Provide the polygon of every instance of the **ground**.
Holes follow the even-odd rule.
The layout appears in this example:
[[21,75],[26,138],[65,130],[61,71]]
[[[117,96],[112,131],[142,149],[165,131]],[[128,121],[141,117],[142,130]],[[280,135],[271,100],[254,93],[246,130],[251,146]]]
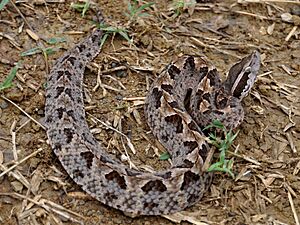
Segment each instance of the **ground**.
[[[177,221],[186,224],[299,224],[300,204],[300,175],[300,106],[299,101],[300,73],[299,2],[285,1],[246,1],[224,1],[192,4],[186,1],[186,9],[176,8],[173,1],[157,1],[143,12],[148,14],[128,18],[128,1],[93,1],[85,16],[70,7],[72,1],[22,1],[14,7],[10,1],[1,11],[0,20],[0,82],[4,81],[16,63],[21,62],[12,87],[1,91],[0,108],[0,224],[172,224]],[[107,146],[109,151],[119,156],[128,154],[131,162],[141,169],[146,167],[158,170],[169,166],[168,162],[159,160],[159,155],[164,152],[154,140],[144,119],[143,100],[152,81],[167,64],[182,54],[205,55],[224,77],[229,68],[242,57],[257,49],[261,54],[262,62],[257,81],[250,95],[244,100],[245,120],[238,129],[239,133],[227,157],[234,159],[233,171],[236,175],[235,180],[223,173],[216,173],[212,186],[199,203],[183,212],[169,217],[151,216],[131,218],[90,198],[70,179],[49,147],[43,125],[46,77],[55,60],[89,33],[94,27],[96,5],[101,8],[108,24],[126,30],[132,44],[117,34],[108,38],[101,53],[86,70],[85,84],[87,120],[96,138]],[[128,136],[137,152],[133,154],[123,136],[101,125],[95,118],[110,124]],[[37,47],[54,49],[53,55],[39,53],[21,57],[21,53]],[[56,44],[46,43],[51,38],[56,38]],[[100,72],[105,75],[97,77]]]

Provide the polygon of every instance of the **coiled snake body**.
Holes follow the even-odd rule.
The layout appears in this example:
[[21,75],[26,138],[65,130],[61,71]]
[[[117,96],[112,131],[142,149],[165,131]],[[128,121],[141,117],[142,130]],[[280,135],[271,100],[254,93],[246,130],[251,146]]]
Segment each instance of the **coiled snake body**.
[[179,211],[198,202],[211,183],[212,174],[202,170],[203,163],[206,158],[209,147],[204,136],[199,127],[205,126],[214,119],[218,119],[229,127],[235,127],[243,120],[243,109],[241,105],[241,100],[250,90],[255,80],[260,64],[259,52],[255,51],[232,67],[226,80],[221,83],[217,70],[202,57],[187,56],[172,64],[153,82],[145,103],[145,112],[148,123],[154,134],[169,152],[172,158],[173,166],[169,170],[153,173],[142,172],[127,167],[114,157],[107,153],[104,147],[96,141],[89,130],[85,117],[82,89],[85,66],[99,53],[99,42],[103,32],[97,29],[92,34],[76,45],[56,61],[47,79],[45,115],[46,119],[47,133],[52,149],[69,175],[86,192],[101,202],[117,209],[136,215],[154,215],[167,214]]

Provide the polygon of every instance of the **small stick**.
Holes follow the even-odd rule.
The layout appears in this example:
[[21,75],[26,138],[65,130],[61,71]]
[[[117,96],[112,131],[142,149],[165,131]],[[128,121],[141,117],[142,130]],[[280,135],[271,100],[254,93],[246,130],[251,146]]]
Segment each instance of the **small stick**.
[[293,153],[297,153],[296,147],[293,142],[293,140],[290,134],[291,133],[285,133],[286,136],[291,148]]
[[130,139],[124,134],[118,130],[111,126],[100,120],[96,117],[89,113],[85,113],[90,116],[94,119],[99,122],[106,127],[125,137],[125,138],[127,142],[130,147],[130,148],[134,146],[133,145]]
[[30,158],[32,157],[43,150],[44,149],[40,148],[39,149],[27,156],[18,162],[17,162],[12,166],[0,174],[0,178],[4,175],[9,172],[15,168],[19,165],[26,161]]
[[278,19],[266,17],[266,16],[259,15],[243,11],[232,11],[235,13],[249,16],[256,17],[260,19],[268,20],[273,21],[278,21]]
[[[7,175],[12,176],[17,180],[20,181],[25,187],[29,189],[30,188],[30,184],[25,178],[19,171],[15,171],[17,172],[8,172],[10,173]],[[1,164],[0,165],[0,169],[4,171],[7,170],[7,167]]]
[[258,166],[262,165],[261,164],[261,163],[255,160],[243,155],[240,155],[230,151],[227,152],[229,153],[236,157],[241,158],[245,160]]
[[293,214],[295,220],[295,224],[298,225],[300,225],[297,213],[294,205],[292,197],[290,192],[288,190],[288,195],[289,203],[290,203]]
[[18,156],[16,146],[16,130],[15,132],[16,124],[16,120],[14,120],[11,126],[10,131],[12,138],[12,142],[13,146],[12,150],[14,159],[14,161],[18,161]]
[[16,107],[30,119],[38,125],[43,129],[46,130],[46,127],[44,126],[32,117],[27,113],[20,107],[15,103],[9,99],[2,95],[1,97],[12,104]]
[[300,4],[300,2],[299,1],[283,0],[244,0],[244,2],[255,3],[289,3],[296,4]]
[[290,32],[285,39],[286,42],[289,41],[289,40],[295,33],[298,27],[299,26],[294,26]]
[[128,101],[133,101],[140,100],[144,101],[145,99],[145,97],[125,97],[121,100]]
[[214,46],[205,44],[205,43],[193,37],[190,38],[197,44],[201,46],[213,49],[218,51],[224,54],[232,56],[236,58],[241,59],[241,57],[237,56],[237,55],[224,50],[222,50]]

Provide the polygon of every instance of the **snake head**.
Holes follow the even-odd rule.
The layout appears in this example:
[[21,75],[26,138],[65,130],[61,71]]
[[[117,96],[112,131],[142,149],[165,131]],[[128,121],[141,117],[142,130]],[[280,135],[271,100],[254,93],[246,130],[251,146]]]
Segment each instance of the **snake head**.
[[250,56],[245,57],[239,62],[232,66],[229,71],[227,78],[224,82],[223,84],[227,92],[237,98],[241,101],[250,91],[256,79],[260,66],[260,55],[258,51],[254,51]]

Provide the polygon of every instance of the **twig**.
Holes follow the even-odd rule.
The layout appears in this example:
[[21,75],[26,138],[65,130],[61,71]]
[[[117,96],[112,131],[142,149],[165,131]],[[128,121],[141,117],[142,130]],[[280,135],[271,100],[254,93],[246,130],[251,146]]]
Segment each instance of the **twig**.
[[236,58],[241,59],[241,57],[237,55],[224,50],[222,50],[214,46],[210,45],[208,45],[198,39],[197,39],[193,37],[190,38],[195,42],[195,43],[204,47],[210,48],[218,51],[224,54],[232,56]]
[[9,172],[19,165],[26,161],[30,158],[32,157],[43,150],[44,149],[40,148],[39,149],[27,156],[18,162],[17,162],[12,166],[10,167],[6,170],[0,174],[0,178],[5,175],[5,174]]
[[286,42],[289,41],[289,40],[295,33],[298,27],[299,26],[294,26],[285,39]]
[[265,16],[259,15],[256,14],[243,11],[231,11],[238,14],[250,16],[255,17],[261,19],[273,21],[279,21],[278,19],[274,18],[270,18]]
[[32,117],[27,113],[20,107],[15,103],[9,99],[2,95],[1,97],[12,104],[16,107],[30,119],[38,125],[43,129],[46,130],[46,127],[44,126]]
[[16,120],[14,120],[11,126],[10,131],[12,138],[12,142],[13,146],[12,150],[14,158],[14,161],[18,161],[18,156],[16,146],[16,133],[15,129],[16,125]]
[[294,205],[292,197],[290,192],[288,190],[288,195],[289,203],[290,203],[293,214],[295,220],[295,224],[298,225],[300,225],[297,213]]
[[296,4],[300,4],[300,2],[299,1],[283,0],[244,0],[240,2],[256,3],[289,3]]
[[[127,140],[127,144],[128,144],[130,148],[133,148],[133,144],[132,144],[130,139],[124,134],[118,130],[102,121],[97,118],[91,114],[89,113],[85,113],[88,115],[92,117],[97,121],[99,122],[106,127],[110,129],[123,136]],[[134,151],[135,153],[135,150]]]

